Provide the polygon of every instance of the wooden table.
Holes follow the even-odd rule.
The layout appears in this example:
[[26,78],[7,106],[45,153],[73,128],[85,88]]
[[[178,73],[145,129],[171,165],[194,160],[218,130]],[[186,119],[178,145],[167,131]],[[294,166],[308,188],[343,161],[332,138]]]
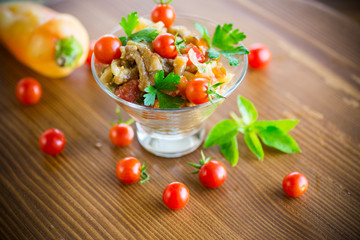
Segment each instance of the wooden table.
[[[289,118],[299,119],[300,123],[291,133],[302,149],[302,153],[289,155],[265,147],[265,159],[260,163],[248,149],[239,135],[240,161],[233,169],[227,162],[228,178],[224,185],[216,189],[208,189],[202,186],[196,176],[188,173],[193,169],[185,163],[199,161],[201,148],[182,158],[170,159],[156,157],[143,150],[136,138],[129,147],[114,147],[108,138],[109,122],[115,119],[115,104],[98,86],[85,65],[65,79],[51,80],[37,74],[19,63],[4,47],[0,46],[0,158],[0,239],[360,239],[360,197],[360,93],[360,26],[341,14],[313,1],[283,0],[253,0],[195,1],[175,0],[172,4],[178,13],[198,14],[220,23],[231,22],[247,34],[245,46],[259,41],[269,46],[273,54],[272,64],[263,71],[249,70],[242,84],[206,122],[207,132],[217,122],[226,118],[230,111],[236,111],[236,96],[241,94],[255,103],[261,120]],[[149,14],[154,2],[145,0],[121,1],[64,1],[53,1],[50,7],[58,11],[72,14],[81,20],[88,30],[91,38],[95,39],[107,32],[126,14],[136,10],[141,15]],[[150,183],[123,185],[115,177],[115,167],[118,160],[126,156],[134,156],[149,164]],[[35,77],[42,83],[43,97],[35,106],[23,106],[16,99],[14,89],[18,80],[26,76]],[[166,185],[174,181],[184,182],[190,190],[190,201],[183,210],[171,211],[162,203],[162,192]],[[38,139],[43,131],[53,127],[61,129],[67,137],[67,146],[59,156],[46,156],[39,150]],[[281,187],[283,176],[292,171],[300,171],[309,179],[309,189],[302,197],[288,198]],[[216,146],[205,150],[206,155],[225,161]]]

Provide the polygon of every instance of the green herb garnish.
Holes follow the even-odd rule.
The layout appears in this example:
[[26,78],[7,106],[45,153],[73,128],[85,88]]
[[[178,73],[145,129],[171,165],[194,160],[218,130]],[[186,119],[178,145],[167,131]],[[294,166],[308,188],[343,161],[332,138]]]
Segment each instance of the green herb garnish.
[[[209,35],[208,31],[205,26],[198,23],[194,23],[196,28],[202,36],[207,42],[210,47],[207,51],[210,59],[215,59],[222,55],[228,60],[231,66],[236,66],[239,64],[239,60],[234,56],[238,55],[242,55],[249,54],[249,52],[243,45],[237,46],[237,45],[246,38],[246,35],[238,29],[233,30],[233,24],[226,24],[217,26],[212,39]],[[221,49],[217,51],[214,47]]]
[[153,106],[156,98],[156,96],[159,102],[159,107],[163,109],[178,108],[185,102],[180,96],[173,97],[161,91],[173,91],[177,89],[176,85],[180,84],[180,76],[175,74],[172,72],[164,78],[164,71],[162,70],[156,72],[155,79],[155,86],[149,85],[145,90],[146,94],[144,96],[144,106]]
[[145,41],[147,42],[151,42],[157,37],[158,33],[157,34],[157,29],[153,28],[147,28],[134,33],[132,33],[136,27],[139,23],[138,19],[137,12],[133,12],[129,14],[128,13],[127,18],[123,17],[122,18],[120,24],[124,30],[127,36],[121,37],[119,38],[123,46],[124,45],[125,46],[128,40],[131,40],[135,42]]
[[257,156],[259,160],[263,160],[264,156],[263,148],[261,142],[264,144],[286,153],[296,153],[301,151],[296,142],[287,132],[294,128],[298,124],[299,120],[289,120],[291,119],[272,121],[257,121],[258,114],[253,104],[248,100],[243,97],[239,96],[237,101],[239,110],[242,117],[238,117],[235,113],[231,113],[232,120],[228,119],[222,121],[215,125],[210,132],[207,137],[204,144],[204,148],[210,147],[218,144],[222,153],[227,160],[234,166],[237,164],[239,157],[237,139],[237,134],[240,133],[244,134],[244,140],[251,151]]

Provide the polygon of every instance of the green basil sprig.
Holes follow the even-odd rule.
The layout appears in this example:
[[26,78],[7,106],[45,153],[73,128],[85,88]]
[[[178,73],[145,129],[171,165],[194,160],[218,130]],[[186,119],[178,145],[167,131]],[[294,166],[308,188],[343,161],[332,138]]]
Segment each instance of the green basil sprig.
[[301,151],[295,140],[287,133],[297,125],[299,121],[290,119],[270,121],[257,121],[258,114],[256,109],[250,101],[239,95],[237,102],[241,118],[234,113],[230,113],[231,119],[227,119],[220,122],[213,127],[206,139],[204,145],[204,149],[218,144],[222,153],[227,160],[234,166],[238,163],[239,156],[237,138],[239,132],[244,135],[244,139],[249,149],[262,161],[264,157],[264,153],[262,143],[286,153],[296,153]]

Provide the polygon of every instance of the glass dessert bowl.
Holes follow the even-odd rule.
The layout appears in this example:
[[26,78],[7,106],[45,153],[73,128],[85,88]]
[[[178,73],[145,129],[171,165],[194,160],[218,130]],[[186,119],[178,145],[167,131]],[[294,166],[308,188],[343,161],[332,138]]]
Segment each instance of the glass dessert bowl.
[[[205,121],[225,99],[219,98],[212,100],[213,103],[209,102],[194,106],[174,109],[161,109],[153,108],[129,102],[117,96],[109,89],[107,85],[100,80],[100,76],[103,70],[106,65],[97,62],[93,56],[91,64],[92,72],[95,79],[103,91],[116,101],[119,106],[124,110],[136,121],[137,131],[137,136],[140,143],[145,149],[155,155],[170,158],[182,156],[191,152],[198,148],[201,144],[205,136],[205,131],[204,127]],[[238,57],[240,64],[236,66],[230,66],[225,58],[220,58],[228,73],[234,74],[232,79],[222,86],[222,96],[226,98],[236,89],[243,79],[246,73],[247,67],[247,55],[242,55]],[[192,32],[197,33],[194,23],[195,22],[205,25],[211,36],[214,32],[217,24],[207,19],[188,15],[178,15],[174,25],[181,25],[185,26]],[[124,32],[120,25],[110,33],[118,37],[124,36]]]

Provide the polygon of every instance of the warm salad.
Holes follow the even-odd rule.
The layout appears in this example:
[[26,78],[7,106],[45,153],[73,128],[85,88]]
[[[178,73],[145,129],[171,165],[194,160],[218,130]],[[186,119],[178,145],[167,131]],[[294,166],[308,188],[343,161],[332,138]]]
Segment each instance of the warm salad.
[[161,21],[156,22],[143,18],[138,18],[136,11],[123,18],[120,23],[126,36],[117,37],[110,35],[103,36],[96,42],[94,50],[96,60],[102,63],[107,64],[98,78],[112,90],[119,98],[142,105],[157,108],[178,108],[192,106],[210,101],[216,98],[222,98],[221,91],[224,85],[231,80],[233,74],[229,73],[220,61],[220,57],[225,57],[231,66],[239,65],[236,55],[248,54],[248,50],[239,43],[247,37],[237,29],[233,30],[231,24],[218,25],[211,39],[206,27],[198,23],[193,23],[200,34],[198,35],[190,31],[184,26],[174,26],[165,21],[167,26]]

